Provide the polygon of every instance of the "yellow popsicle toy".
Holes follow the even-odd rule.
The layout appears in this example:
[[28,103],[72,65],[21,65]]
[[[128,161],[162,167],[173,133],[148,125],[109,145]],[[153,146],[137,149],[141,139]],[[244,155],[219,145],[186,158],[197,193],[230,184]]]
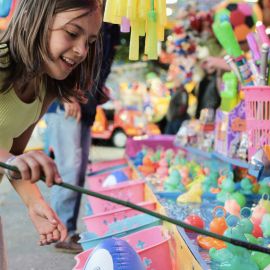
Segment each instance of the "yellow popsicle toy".
[[163,26],[165,26],[167,22],[166,7],[166,0],[157,0],[157,5],[158,19],[158,23]]
[[140,33],[139,26],[139,21],[137,20],[133,20],[135,21],[131,21],[131,33],[130,42],[129,55],[129,59],[132,60],[138,60],[139,58],[139,31]]
[[167,21],[166,12],[166,0],[107,0],[105,10],[104,21],[110,23],[121,24],[121,32],[129,32],[129,22],[131,26],[130,48],[129,55],[129,60],[138,60],[139,56],[139,36],[146,36],[145,41],[145,54],[148,55],[148,59],[154,60],[158,58],[157,49],[158,41],[164,41],[164,29]]
[[131,20],[132,21],[138,19],[137,16],[137,4],[138,0],[128,0],[127,3],[127,18]]
[[139,13],[138,11],[139,17],[140,19],[145,21],[147,16],[147,1],[145,0],[138,0],[138,7]]
[[127,0],[116,0],[116,16],[122,18],[122,17],[126,17],[127,15]]
[[148,11],[147,22],[147,49],[148,59],[151,60],[157,59],[157,18],[157,14],[155,10],[154,4],[154,0],[151,0],[151,9],[152,10]]

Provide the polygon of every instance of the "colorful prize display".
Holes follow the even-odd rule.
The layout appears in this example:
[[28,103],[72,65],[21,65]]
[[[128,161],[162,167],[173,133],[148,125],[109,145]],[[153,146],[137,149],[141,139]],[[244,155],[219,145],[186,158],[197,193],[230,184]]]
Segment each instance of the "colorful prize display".
[[256,5],[237,0],[231,0],[223,2],[217,7],[215,17],[215,22],[229,21],[233,28],[236,37],[239,42],[246,40],[246,35],[250,32],[254,31],[256,22],[262,20],[262,14],[260,8]]
[[107,0],[104,17],[105,22],[117,24],[121,25],[121,32],[131,32],[129,58],[131,60],[139,60],[139,38],[145,36],[145,53],[150,61],[158,58],[158,41],[164,41],[164,29],[167,21],[166,10],[166,0]]

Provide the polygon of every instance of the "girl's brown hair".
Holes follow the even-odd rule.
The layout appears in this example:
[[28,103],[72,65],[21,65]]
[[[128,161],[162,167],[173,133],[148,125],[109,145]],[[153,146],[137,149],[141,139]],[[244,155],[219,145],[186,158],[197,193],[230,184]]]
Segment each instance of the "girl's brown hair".
[[49,58],[48,45],[48,38],[49,28],[55,14],[68,10],[87,9],[92,12],[99,8],[102,13],[102,4],[101,0],[20,0],[9,25],[7,29],[0,40],[0,43],[7,43],[10,50],[11,62],[6,79],[0,92],[5,92],[16,83],[23,88],[27,86],[28,83],[34,79],[35,83],[36,95],[38,95],[41,83],[44,83],[47,91],[52,91],[60,98],[67,99],[72,96],[76,96],[74,89],[80,88],[84,92],[89,90],[94,80],[100,65],[96,62],[101,58],[96,56],[100,53],[100,38],[89,47],[89,52],[87,57],[81,64],[77,66],[65,80],[59,81],[51,78],[47,75],[42,75],[42,67],[44,60]]

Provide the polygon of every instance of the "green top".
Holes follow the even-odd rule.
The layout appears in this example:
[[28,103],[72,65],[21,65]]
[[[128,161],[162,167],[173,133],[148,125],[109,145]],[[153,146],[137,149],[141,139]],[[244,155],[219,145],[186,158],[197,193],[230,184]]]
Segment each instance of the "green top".
[[[10,151],[13,143],[13,139],[18,137],[25,131],[34,123],[39,119],[45,95],[45,88],[41,93],[41,98],[37,98],[31,103],[25,103],[19,99],[15,92],[13,88],[6,93],[0,93],[0,148]],[[3,53],[4,50],[8,50],[7,46],[3,48],[3,43],[0,47],[0,67],[7,67],[8,64],[10,64],[9,59],[9,53]],[[0,69],[0,86],[3,82],[3,79],[5,75],[4,71]]]

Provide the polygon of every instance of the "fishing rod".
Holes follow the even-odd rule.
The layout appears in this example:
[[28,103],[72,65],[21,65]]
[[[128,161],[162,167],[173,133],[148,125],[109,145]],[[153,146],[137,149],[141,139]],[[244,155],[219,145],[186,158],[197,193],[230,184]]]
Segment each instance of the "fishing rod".
[[129,163],[124,163],[122,164],[121,164],[105,168],[100,170],[87,173],[87,176],[92,177],[90,176],[95,176],[103,174],[107,172],[109,172],[113,170],[116,170],[130,166],[127,164]]
[[[206,230],[198,228],[183,222],[150,210],[137,205],[127,201],[119,199],[106,195],[83,188],[78,186],[72,185],[68,183],[63,182],[59,184],[54,182],[54,184],[70,190],[94,197],[124,206],[141,212],[157,218],[175,225],[179,226],[183,228],[197,233],[203,235],[215,238],[222,241],[238,246],[246,248],[246,249],[260,252],[270,254],[270,250],[269,248],[239,240],[234,238],[230,238],[226,236],[216,234]],[[4,168],[11,171],[19,173],[19,171],[17,167],[6,164],[7,163],[0,162],[0,167]],[[45,178],[43,175],[40,180],[45,182]]]

